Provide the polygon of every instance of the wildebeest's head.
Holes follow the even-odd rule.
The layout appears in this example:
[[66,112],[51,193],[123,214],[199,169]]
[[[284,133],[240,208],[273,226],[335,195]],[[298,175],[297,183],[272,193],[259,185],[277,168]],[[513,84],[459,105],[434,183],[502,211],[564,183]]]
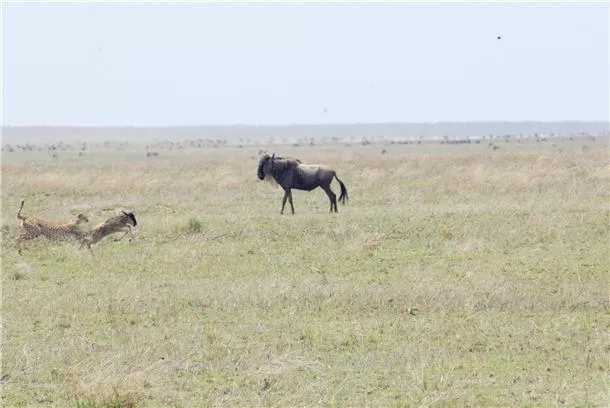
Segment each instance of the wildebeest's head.
[[127,217],[127,223],[133,226],[133,227],[137,226],[137,222],[134,213],[131,212],[127,213],[124,211],[122,211],[122,214]]
[[275,154],[272,155],[274,156],[270,156],[266,153],[261,156],[259,163],[257,171],[257,175],[260,180],[264,180],[266,176],[266,175],[271,174],[273,161],[275,158]]

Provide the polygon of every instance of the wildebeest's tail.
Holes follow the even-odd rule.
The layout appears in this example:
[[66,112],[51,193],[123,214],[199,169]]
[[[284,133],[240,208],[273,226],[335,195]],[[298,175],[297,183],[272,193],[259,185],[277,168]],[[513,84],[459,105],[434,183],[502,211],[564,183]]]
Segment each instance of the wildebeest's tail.
[[340,185],[341,193],[339,197],[339,201],[343,203],[341,204],[345,204],[348,200],[348,193],[345,184],[340,180],[336,174],[335,173],[335,177],[337,181],[338,181]]

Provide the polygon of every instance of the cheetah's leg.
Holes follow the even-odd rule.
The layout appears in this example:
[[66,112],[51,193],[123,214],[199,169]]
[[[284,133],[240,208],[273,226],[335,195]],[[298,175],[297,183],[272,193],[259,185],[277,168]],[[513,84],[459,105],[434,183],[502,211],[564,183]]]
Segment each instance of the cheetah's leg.
[[21,237],[18,237],[16,240],[16,245],[18,252],[19,255],[23,254],[22,253],[21,243],[22,241]]
[[30,231],[26,231],[22,230],[16,240],[16,244],[18,251],[19,254],[22,254],[22,249],[21,245],[23,241],[31,240],[40,236],[41,232],[40,228],[36,228],[35,230]]

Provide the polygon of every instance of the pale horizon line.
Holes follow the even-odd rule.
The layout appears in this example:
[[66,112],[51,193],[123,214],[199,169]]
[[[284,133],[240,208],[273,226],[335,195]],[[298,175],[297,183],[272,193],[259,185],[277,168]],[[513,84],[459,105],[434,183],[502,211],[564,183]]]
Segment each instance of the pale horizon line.
[[254,124],[246,123],[224,124],[201,124],[147,125],[125,125],[121,124],[111,125],[36,125],[2,125],[1,129],[16,128],[44,128],[53,129],[68,128],[89,129],[132,128],[130,129],[145,128],[159,129],[168,128],[193,128],[216,127],[301,127],[305,126],[312,127],[318,127],[327,126],[331,127],[348,126],[368,126],[391,125],[425,125],[448,124],[523,124],[527,123],[532,124],[583,123],[610,124],[610,119],[584,120],[576,120],[568,119],[566,120],[451,120],[429,121],[398,121],[376,122],[347,122],[325,123],[303,123],[281,124]]

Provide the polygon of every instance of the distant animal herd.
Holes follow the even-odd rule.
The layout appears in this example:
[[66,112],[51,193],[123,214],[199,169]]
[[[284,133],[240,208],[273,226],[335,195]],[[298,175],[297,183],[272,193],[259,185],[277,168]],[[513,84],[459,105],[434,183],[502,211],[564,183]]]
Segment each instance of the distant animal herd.
[[[282,157],[263,153],[260,158],[257,170],[257,177],[261,180],[268,178],[274,181],[283,188],[284,192],[280,214],[284,213],[286,201],[290,203],[292,214],[295,213],[291,189],[311,191],[319,187],[327,194],[330,202],[330,213],[338,212],[336,195],[331,188],[331,182],[335,179],[339,182],[341,192],[338,201],[344,204],[348,201],[348,194],[346,186],[339,178],[335,170],[323,165],[303,164],[299,159]],[[119,241],[129,234],[130,240],[134,237],[132,229],[138,225],[134,212],[123,211],[87,231],[81,228],[81,224],[90,222],[88,216],[84,214],[79,214],[74,221],[66,223],[51,222],[38,218],[21,215],[25,200],[22,200],[17,215],[21,223],[20,231],[16,241],[18,252],[22,254],[22,242],[42,236],[51,241],[59,241],[75,239],[80,243],[80,248],[87,247],[93,255],[91,246],[99,242],[106,237],[121,232],[125,233],[115,240]]]

